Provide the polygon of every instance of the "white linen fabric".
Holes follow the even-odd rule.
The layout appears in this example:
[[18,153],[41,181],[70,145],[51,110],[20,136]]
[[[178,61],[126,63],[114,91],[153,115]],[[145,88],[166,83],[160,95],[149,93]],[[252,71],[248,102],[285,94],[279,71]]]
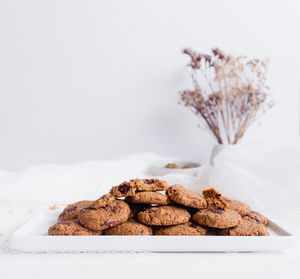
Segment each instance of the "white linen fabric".
[[[216,259],[223,272],[223,278],[237,278],[244,272],[242,278],[289,278],[297,272],[297,264],[300,260],[299,250],[300,220],[300,140],[296,139],[284,143],[266,142],[259,142],[245,143],[224,148],[213,160],[214,166],[204,165],[195,176],[174,173],[160,176],[171,184],[178,183],[199,192],[204,188],[213,187],[221,191],[224,195],[247,202],[254,208],[273,217],[296,235],[295,249],[286,253],[262,253],[253,255],[221,254],[171,255],[167,257],[163,255],[142,254],[126,256],[120,254],[75,255],[69,254],[57,256],[52,254],[45,256],[36,267],[37,256],[19,253],[13,254],[3,246],[0,250],[0,262],[5,264],[0,267],[0,278],[15,278],[22,275],[23,278],[41,278],[41,274],[46,270],[50,272],[49,279],[63,276],[81,279],[84,273],[75,263],[83,262],[85,267],[94,267],[90,270],[84,272],[90,276],[106,274],[111,278],[120,278],[120,272],[110,272],[116,262],[123,261],[119,263],[125,277],[126,264],[135,263],[140,278],[149,278],[165,271],[166,262],[174,268],[165,272],[175,278],[190,275],[208,275],[212,278],[218,278],[218,270],[214,270]],[[95,199],[109,190],[111,186],[116,185],[128,179],[135,178],[154,177],[150,167],[161,162],[172,162],[176,158],[166,158],[153,154],[145,153],[118,157],[112,160],[88,162],[69,166],[51,165],[40,165],[31,167],[18,172],[0,171],[0,232],[3,240],[11,231],[29,217],[33,211],[53,205],[62,205],[84,199]],[[158,267],[146,274],[142,271],[152,264]],[[198,271],[192,268],[200,263],[203,263],[204,270]],[[58,266],[57,270],[48,265],[49,261],[55,262]],[[67,271],[72,269],[72,276],[66,276]],[[16,263],[20,269],[11,269]],[[31,275],[34,269],[37,276]],[[98,266],[92,265],[101,262]],[[183,274],[180,269],[185,270]]]

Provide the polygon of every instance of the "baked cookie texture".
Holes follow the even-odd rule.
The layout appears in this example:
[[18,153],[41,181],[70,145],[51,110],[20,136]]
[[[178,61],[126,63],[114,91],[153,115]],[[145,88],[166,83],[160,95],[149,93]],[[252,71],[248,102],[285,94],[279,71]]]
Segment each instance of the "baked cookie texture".
[[268,221],[268,220],[265,216],[260,213],[255,211],[251,211],[251,212],[244,216],[243,215],[243,219],[244,219],[251,222],[264,225],[265,226],[267,225]]
[[243,219],[238,225],[232,228],[223,229],[218,231],[219,236],[220,235],[237,236],[268,236],[270,235],[267,229],[264,225],[257,223],[256,223]]
[[237,200],[227,199],[229,198],[224,198],[228,205],[228,209],[229,209],[233,210],[237,212],[242,216],[249,214],[251,211],[251,210],[250,206],[243,202]]
[[134,183],[137,191],[162,191],[168,189],[169,187],[168,183],[166,181],[154,178],[150,178],[152,179],[133,179],[129,181],[132,183]]
[[207,207],[207,203],[203,196],[193,191],[189,190],[185,188],[181,185],[180,184],[176,184],[166,189],[166,193],[169,198],[176,203],[189,207],[201,209],[201,208],[205,208]]
[[216,228],[228,228],[233,227],[238,225],[242,219],[242,217],[236,212],[232,210],[226,209],[228,210],[214,209],[200,209],[197,213],[193,215],[192,219],[197,223],[204,226]]
[[48,231],[49,235],[133,235],[158,235],[191,236],[214,235],[257,236],[266,236],[270,234],[265,226],[268,221],[266,217],[255,211],[251,211],[250,206],[240,201],[225,197],[219,192],[213,188],[202,191],[203,195],[190,190],[179,184],[175,184],[170,187],[166,181],[154,178],[147,179],[132,179],[111,188],[110,193],[104,195],[94,201],[85,200],[68,205],[59,216],[57,224],[50,227]]
[[227,202],[223,199],[222,194],[216,190],[212,188],[211,189],[203,190],[202,192],[207,202],[207,207],[213,209],[221,209],[223,210],[227,208],[228,206]]
[[67,221],[60,221],[57,223],[51,226],[48,230],[48,235],[55,236],[82,236],[97,235],[101,235],[102,231],[92,231],[88,229],[81,226],[77,219],[73,220]]
[[164,194],[163,194],[156,192],[136,192],[133,196],[127,197],[126,200],[127,201],[130,203],[147,204],[151,204],[166,205],[171,203],[171,200]]
[[59,216],[58,219],[60,221],[67,221],[71,220],[79,218],[78,217],[78,215],[81,209],[91,206],[91,205],[93,202],[94,201],[84,200],[83,201],[79,201],[75,203],[68,205]]
[[178,236],[182,235],[189,236],[201,236],[206,235],[207,231],[207,228],[201,226],[191,222],[188,222],[183,224],[165,227],[161,227],[154,230],[154,234],[157,235],[171,235]]
[[91,230],[99,231],[105,229],[122,224],[128,220],[130,212],[130,207],[126,202],[119,200],[115,200],[110,204],[98,209],[90,208],[92,207],[82,209],[78,214],[78,218],[81,225]]
[[96,209],[100,209],[98,208],[105,207],[107,205],[112,204],[113,201],[115,201],[115,197],[110,194],[106,194],[102,196],[98,199],[92,203],[90,207]]
[[132,219],[130,219],[124,223],[115,227],[110,228],[103,231],[104,234],[109,235],[152,235],[152,228],[139,222]]
[[136,188],[134,183],[132,182],[124,182],[117,186],[113,186],[110,191],[109,193],[115,197],[125,197],[130,196],[135,194]]
[[151,207],[143,211],[138,213],[137,217],[140,222],[146,224],[146,225],[161,226],[167,226],[180,224],[185,223],[189,220],[191,216],[189,212],[185,209],[170,205],[165,205],[167,206],[161,206]]

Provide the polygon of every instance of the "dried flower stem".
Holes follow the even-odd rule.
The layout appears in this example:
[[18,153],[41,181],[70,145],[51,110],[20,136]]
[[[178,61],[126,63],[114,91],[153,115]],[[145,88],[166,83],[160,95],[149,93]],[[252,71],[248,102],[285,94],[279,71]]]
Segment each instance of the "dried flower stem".
[[241,138],[249,126],[256,120],[258,116],[272,106],[272,101],[269,101],[269,89],[266,83],[266,77],[267,67],[265,62],[257,59],[248,59],[242,56],[236,58],[226,54],[217,48],[212,49],[212,55],[198,53],[190,49],[184,49],[183,53],[188,54],[192,61],[186,66],[191,70],[190,73],[194,86],[194,90],[185,90],[180,93],[181,97],[181,101],[185,106],[190,107],[195,114],[200,116],[202,120],[201,127],[209,131],[217,139],[218,143],[222,144],[226,143],[231,144],[236,144]]

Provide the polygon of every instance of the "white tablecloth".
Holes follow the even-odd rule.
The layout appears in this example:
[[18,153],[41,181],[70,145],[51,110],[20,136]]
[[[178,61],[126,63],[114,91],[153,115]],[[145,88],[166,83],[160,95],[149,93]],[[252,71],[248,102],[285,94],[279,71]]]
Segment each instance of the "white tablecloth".
[[300,174],[300,142],[298,139],[284,144],[264,143],[266,142],[244,144],[224,149],[214,160],[214,167],[203,166],[196,176],[177,174],[169,174],[161,177],[171,183],[180,183],[192,189],[199,191],[208,186],[213,186],[228,196],[245,201],[254,208],[279,221],[281,225],[292,232],[296,237],[295,247],[289,251],[273,253],[200,253],[187,254],[125,253],[71,254],[67,253],[24,253],[10,249],[5,240],[13,230],[21,224],[35,212],[56,204],[61,209],[65,204],[83,199],[94,199],[108,191],[110,187],[130,178],[139,177],[152,177],[151,166],[163,161],[172,163],[173,158],[165,158],[152,154],[138,154],[120,157],[113,160],[88,162],[70,166],[48,165],[36,166],[17,172],[0,171],[0,237],[2,245],[0,249],[0,278],[93,278],[97,277],[118,278],[156,278],[166,276],[177,278],[198,278],[209,276],[208,278],[277,278],[296,278],[300,261],[300,208],[299,204]]

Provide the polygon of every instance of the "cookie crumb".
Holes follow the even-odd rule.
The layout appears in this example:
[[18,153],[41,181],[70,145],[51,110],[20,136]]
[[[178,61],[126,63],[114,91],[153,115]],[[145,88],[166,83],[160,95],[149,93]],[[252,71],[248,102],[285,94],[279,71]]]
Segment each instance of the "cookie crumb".
[[49,206],[49,210],[57,210],[59,207],[56,205],[52,205],[54,206]]
[[0,238],[4,237],[4,234],[0,233]]
[[11,208],[8,212],[9,214],[13,214],[15,211],[12,209]]
[[33,207],[32,209],[31,207],[28,211],[28,213],[33,213],[34,211]]

